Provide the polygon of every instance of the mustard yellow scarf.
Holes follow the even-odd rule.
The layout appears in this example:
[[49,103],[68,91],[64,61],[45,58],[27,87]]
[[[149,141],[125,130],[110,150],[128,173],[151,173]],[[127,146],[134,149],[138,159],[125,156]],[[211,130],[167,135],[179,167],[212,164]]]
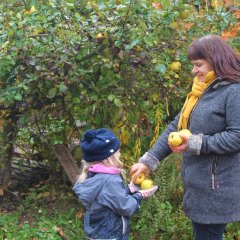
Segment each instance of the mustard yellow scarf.
[[188,121],[191,113],[193,109],[200,97],[208,86],[218,77],[214,71],[209,71],[211,72],[208,72],[203,82],[199,81],[198,77],[196,76],[194,79],[192,87],[192,91],[188,94],[185,102],[183,106],[178,124],[178,128],[179,130],[188,128],[187,127]]

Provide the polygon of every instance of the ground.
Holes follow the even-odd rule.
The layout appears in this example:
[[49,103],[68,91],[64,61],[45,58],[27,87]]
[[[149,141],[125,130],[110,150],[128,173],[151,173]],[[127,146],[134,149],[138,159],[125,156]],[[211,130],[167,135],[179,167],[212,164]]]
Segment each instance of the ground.
[[6,213],[15,211],[21,202],[22,201],[20,197],[11,192],[6,192],[6,190],[3,196],[0,196],[0,212],[2,213]]
[[54,183],[49,179],[46,179],[30,184],[19,183],[9,189],[10,190],[5,191],[3,196],[0,196],[0,213],[12,213],[18,211],[21,206],[28,204],[28,202],[32,205],[30,213],[22,216],[23,220],[26,221],[26,218],[32,218],[34,215],[34,209],[35,207],[37,212],[39,206],[44,206],[50,215],[53,210],[60,212],[67,209],[73,208],[79,208],[79,203],[76,197],[71,190],[72,186],[69,182],[65,183],[64,182]]

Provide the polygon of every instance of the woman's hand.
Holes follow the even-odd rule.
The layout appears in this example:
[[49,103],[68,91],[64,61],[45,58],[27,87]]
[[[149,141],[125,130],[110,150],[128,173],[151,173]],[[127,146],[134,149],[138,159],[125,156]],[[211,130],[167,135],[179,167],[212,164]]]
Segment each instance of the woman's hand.
[[145,164],[141,163],[137,163],[135,164],[131,167],[130,174],[132,177],[132,181],[135,181],[136,179],[140,174],[140,173],[144,173],[145,177],[146,176],[149,174],[150,170]]
[[168,144],[170,148],[172,151],[172,152],[177,153],[181,153],[186,151],[188,147],[188,143],[189,137],[188,137],[181,135],[180,136],[182,139],[182,144],[176,147],[171,145],[172,144]]

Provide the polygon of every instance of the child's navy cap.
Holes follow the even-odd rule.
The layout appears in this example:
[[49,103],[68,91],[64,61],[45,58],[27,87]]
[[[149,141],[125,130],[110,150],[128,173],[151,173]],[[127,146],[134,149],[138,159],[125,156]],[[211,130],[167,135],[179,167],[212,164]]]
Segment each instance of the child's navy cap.
[[114,133],[110,130],[105,128],[102,128],[97,130],[93,129],[89,130],[84,133],[83,138],[81,141],[80,145],[83,155],[83,159],[88,162],[99,161],[103,160],[107,158],[119,150],[120,146],[120,141]]

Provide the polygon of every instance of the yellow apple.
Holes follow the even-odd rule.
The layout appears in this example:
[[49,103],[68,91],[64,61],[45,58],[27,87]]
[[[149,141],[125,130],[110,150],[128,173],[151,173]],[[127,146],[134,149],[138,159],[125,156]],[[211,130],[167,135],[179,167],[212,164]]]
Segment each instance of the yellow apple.
[[180,145],[182,143],[182,139],[179,134],[179,132],[171,132],[168,137],[168,140],[169,144],[175,147]]
[[97,39],[101,39],[105,36],[101,33],[98,33],[96,36]]
[[172,71],[177,72],[175,71],[180,71],[181,67],[181,62],[177,61],[175,61],[171,63],[170,66],[169,66]]
[[179,131],[179,134],[182,136],[186,137],[187,139],[193,134],[189,131],[191,130],[185,129],[181,129],[183,130]]
[[144,50],[140,45],[136,45],[134,48],[137,52],[140,52]]
[[149,179],[145,179],[141,184],[141,186],[140,186],[142,190],[149,189],[153,187],[153,181]]
[[181,13],[181,17],[184,19],[186,19],[190,16],[191,12],[190,10],[186,9]]
[[145,175],[143,173],[139,173],[141,174],[133,181],[134,184],[139,185],[145,180]]

